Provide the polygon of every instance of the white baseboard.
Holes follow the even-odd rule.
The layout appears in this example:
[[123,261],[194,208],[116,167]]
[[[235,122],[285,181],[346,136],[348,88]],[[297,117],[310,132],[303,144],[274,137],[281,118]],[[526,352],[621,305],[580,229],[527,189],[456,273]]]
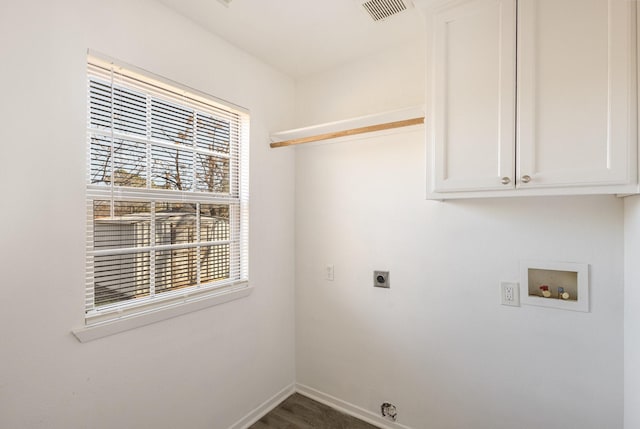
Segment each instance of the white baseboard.
[[252,425],[265,415],[275,408],[278,405],[296,391],[294,383],[288,386],[287,386],[267,400],[254,409],[244,417],[231,426],[229,429],[245,429]]
[[324,404],[332,408],[384,429],[413,429],[398,423],[390,422],[377,414],[305,385],[296,383],[287,386],[251,411],[244,417],[231,426],[229,429],[246,429],[262,418],[292,394],[297,392],[314,400]]
[[335,409],[357,418],[366,422],[377,426],[383,429],[411,429],[410,427],[397,423],[391,422],[378,415],[367,410],[307,386],[300,384],[295,384],[295,391],[301,394]]

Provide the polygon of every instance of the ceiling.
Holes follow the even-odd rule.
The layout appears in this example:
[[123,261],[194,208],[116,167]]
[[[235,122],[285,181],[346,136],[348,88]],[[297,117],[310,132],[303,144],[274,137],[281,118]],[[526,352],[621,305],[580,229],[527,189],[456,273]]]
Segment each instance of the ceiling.
[[415,7],[380,21],[374,22],[357,0],[232,0],[228,7],[223,5],[221,0],[157,0],[163,4],[238,47],[294,78],[298,78],[332,68],[348,61],[403,44],[424,36],[424,21],[419,5],[429,0],[414,0]]

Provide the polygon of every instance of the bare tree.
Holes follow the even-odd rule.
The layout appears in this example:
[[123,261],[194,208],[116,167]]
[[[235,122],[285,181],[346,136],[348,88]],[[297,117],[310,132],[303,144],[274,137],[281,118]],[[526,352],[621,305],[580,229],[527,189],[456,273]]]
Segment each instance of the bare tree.
[[[101,146],[104,154],[102,161],[97,156],[92,159],[92,164],[91,168],[92,172],[91,183],[111,184],[112,177],[115,185],[123,186],[146,187],[146,180],[142,174],[145,170],[145,159],[144,155],[131,156],[131,152],[126,145],[124,141],[120,140],[115,144],[112,152],[110,146],[102,143],[94,136],[93,141],[94,150],[99,151]],[[129,156],[124,157],[127,161],[120,161],[118,155],[124,154]],[[114,158],[113,175],[111,172],[112,155]]]

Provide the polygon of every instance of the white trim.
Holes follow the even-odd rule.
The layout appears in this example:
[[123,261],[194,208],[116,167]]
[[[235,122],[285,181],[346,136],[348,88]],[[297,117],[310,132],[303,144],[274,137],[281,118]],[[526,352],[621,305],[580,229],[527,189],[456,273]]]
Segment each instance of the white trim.
[[230,289],[226,289],[209,294],[190,300],[186,299],[179,302],[173,302],[161,308],[156,308],[140,313],[124,315],[120,318],[113,319],[105,322],[72,330],[73,335],[81,342],[86,342],[147,325],[231,301],[249,296],[253,290],[252,286],[246,285],[240,288]]
[[245,416],[228,428],[230,429],[246,429],[255,423],[275,408],[296,391],[295,384],[290,384],[267,400],[252,410]]
[[616,195],[620,196],[635,195],[640,192],[640,186],[633,184],[631,185],[615,185],[593,186],[577,186],[571,187],[560,185],[553,187],[544,188],[540,187],[536,188],[521,188],[512,190],[494,191],[474,191],[452,192],[437,192],[432,189],[428,190],[426,200],[445,200],[487,198],[522,197],[555,196],[599,195]]
[[368,423],[375,425],[381,429],[412,429],[411,427],[396,423],[391,422],[372,412],[310,387],[299,383],[295,383],[287,386],[267,400],[255,408],[227,429],[246,429],[255,423],[274,409],[291,395],[294,393],[298,393],[332,408]]
[[325,405],[366,422],[377,426],[382,429],[413,429],[408,426],[403,425],[399,423],[393,423],[370,411],[330,395],[317,390],[308,386],[296,383],[295,390],[299,393]]
[[105,324],[115,320],[122,320],[128,318],[179,305],[197,301],[205,300],[211,297],[223,295],[227,293],[246,288],[249,285],[247,281],[224,281],[217,283],[207,284],[197,287],[187,287],[155,294],[148,298],[132,299],[112,304],[108,304],[85,313],[85,326],[91,326]]

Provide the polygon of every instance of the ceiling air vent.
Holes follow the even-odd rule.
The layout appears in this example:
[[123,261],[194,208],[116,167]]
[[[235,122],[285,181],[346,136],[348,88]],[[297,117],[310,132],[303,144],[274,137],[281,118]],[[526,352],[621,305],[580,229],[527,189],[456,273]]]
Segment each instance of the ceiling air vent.
[[404,11],[414,6],[411,0],[358,0],[358,2],[366,11],[374,21],[379,21]]

